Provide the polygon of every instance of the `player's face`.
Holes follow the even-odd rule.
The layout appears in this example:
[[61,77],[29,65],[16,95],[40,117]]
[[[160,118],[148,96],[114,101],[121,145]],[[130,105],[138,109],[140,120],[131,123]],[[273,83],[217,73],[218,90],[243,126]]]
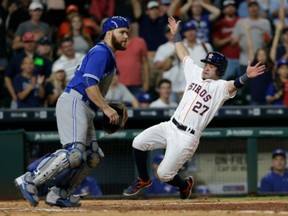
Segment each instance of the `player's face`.
[[272,159],[272,166],[274,171],[281,171],[285,170],[286,166],[286,160],[283,156],[279,155]]
[[126,50],[127,46],[128,34],[128,28],[117,28],[119,29],[115,29],[112,33],[111,41],[112,45],[115,49],[116,50]]
[[206,63],[203,69],[203,73],[202,76],[203,80],[207,79],[211,79],[216,80],[220,78],[216,75],[217,68],[216,66],[208,63]]

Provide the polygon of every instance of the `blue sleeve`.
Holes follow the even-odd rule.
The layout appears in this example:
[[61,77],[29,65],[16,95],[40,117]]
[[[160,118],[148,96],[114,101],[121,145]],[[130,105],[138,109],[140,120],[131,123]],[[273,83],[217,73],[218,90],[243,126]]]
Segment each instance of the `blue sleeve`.
[[85,67],[83,69],[83,77],[89,77],[94,79],[98,82],[101,80],[104,74],[109,66],[110,61],[111,63],[110,57],[110,53],[109,53],[106,51],[98,51],[96,52],[90,52],[92,53],[88,56],[87,57],[86,62],[83,63],[86,65],[81,65],[81,67]]

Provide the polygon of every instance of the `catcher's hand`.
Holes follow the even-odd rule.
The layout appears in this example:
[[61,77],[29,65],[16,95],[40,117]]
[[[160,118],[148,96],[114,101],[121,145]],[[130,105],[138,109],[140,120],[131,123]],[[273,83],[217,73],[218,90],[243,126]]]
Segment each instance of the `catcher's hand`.
[[109,119],[104,113],[103,117],[103,121],[102,126],[103,130],[110,134],[114,133],[120,129],[123,129],[127,120],[128,120],[128,116],[127,107],[122,103],[113,103],[111,102],[107,104],[112,108],[118,113],[119,117],[118,122],[117,124],[113,124],[109,123]]

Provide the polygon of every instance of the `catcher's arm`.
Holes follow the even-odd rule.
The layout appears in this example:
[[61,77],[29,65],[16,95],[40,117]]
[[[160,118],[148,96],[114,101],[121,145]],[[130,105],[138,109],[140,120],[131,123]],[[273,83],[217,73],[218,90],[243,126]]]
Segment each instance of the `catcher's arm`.
[[94,86],[89,86],[89,87],[85,89],[88,96],[91,101],[102,110],[105,115],[109,118],[109,123],[113,124],[117,124],[119,120],[119,117],[116,111],[112,108],[111,108],[103,97],[98,86],[96,85],[92,85]]

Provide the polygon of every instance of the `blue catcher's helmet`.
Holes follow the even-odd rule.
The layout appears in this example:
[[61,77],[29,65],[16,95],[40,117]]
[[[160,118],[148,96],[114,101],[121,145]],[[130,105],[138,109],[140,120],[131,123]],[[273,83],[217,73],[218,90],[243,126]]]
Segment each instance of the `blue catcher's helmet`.
[[225,56],[222,54],[216,51],[212,51],[208,53],[205,59],[201,59],[201,62],[208,63],[216,66],[217,68],[216,74],[220,77],[222,77],[225,73],[228,63],[228,62]]

